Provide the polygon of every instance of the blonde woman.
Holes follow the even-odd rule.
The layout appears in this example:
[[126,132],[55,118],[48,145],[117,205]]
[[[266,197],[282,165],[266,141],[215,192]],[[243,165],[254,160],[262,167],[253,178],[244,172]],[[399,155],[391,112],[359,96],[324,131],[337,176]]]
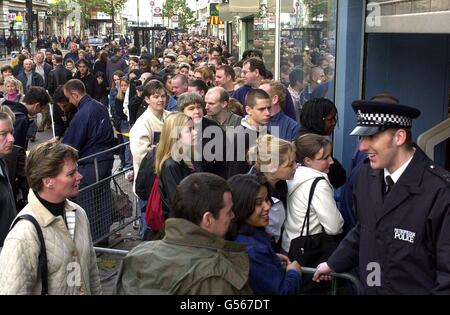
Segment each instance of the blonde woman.
[[21,92],[22,85],[21,82],[13,77],[7,77],[4,81],[4,96],[5,100],[16,102],[21,102],[24,96],[23,91]]
[[199,164],[192,161],[191,156],[193,149],[196,134],[193,120],[188,116],[182,113],[172,113],[166,119],[161,134],[161,138],[156,150],[155,161],[155,172],[160,178],[160,189],[161,197],[163,202],[165,218],[168,218],[171,213],[170,207],[171,201],[175,193],[176,188],[182,179],[195,172],[201,171]]
[[[119,140],[119,144],[128,142],[129,140],[128,133],[129,135],[130,127],[127,114],[128,112],[128,106],[124,106],[126,93],[129,88],[129,80],[125,77],[121,77],[119,83],[119,88],[114,102],[114,106],[111,108],[112,120],[114,127],[118,133],[117,136]],[[119,155],[121,163],[123,169],[127,169],[132,167],[132,159],[129,145],[125,146],[127,147],[122,147]],[[132,181],[133,177],[130,172],[127,176],[128,180]]]
[[256,141],[256,145],[250,148],[248,154],[249,160],[255,162],[250,172],[258,177],[262,178],[268,183],[271,190],[271,208],[269,214],[269,222],[265,230],[272,238],[275,246],[274,248],[278,253],[280,250],[282,229],[284,225],[286,217],[287,201],[287,180],[293,179],[297,166],[295,151],[295,146],[290,142],[275,137],[271,135],[265,135]]

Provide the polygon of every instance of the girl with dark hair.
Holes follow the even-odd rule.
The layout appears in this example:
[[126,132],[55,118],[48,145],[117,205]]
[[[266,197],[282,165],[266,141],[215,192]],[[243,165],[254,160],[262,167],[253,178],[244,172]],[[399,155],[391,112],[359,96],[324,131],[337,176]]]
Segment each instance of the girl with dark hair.
[[284,255],[280,254],[276,254],[272,248],[271,237],[265,232],[265,228],[269,223],[269,212],[271,207],[270,194],[270,185],[265,181],[255,176],[249,175],[237,175],[228,180],[232,192],[235,218],[230,229],[232,238],[238,243],[244,244],[250,261],[249,283],[255,295],[272,294],[281,295],[298,294],[301,286],[301,268],[297,261],[292,262]]
[[287,192],[288,192],[286,180],[293,179],[297,166],[295,150],[295,146],[290,142],[268,135],[264,135],[256,140],[256,145],[250,148],[248,152],[249,159],[256,161],[250,172],[250,173],[263,178],[270,185],[272,198],[271,199],[271,209],[269,213],[269,223],[265,230],[273,239],[275,251],[280,252],[281,248],[281,237],[286,216],[287,202]]
[[[315,134],[325,136],[332,136],[333,132],[338,120],[338,112],[336,106],[331,100],[323,98],[316,98],[306,102],[302,108],[300,116],[301,130],[300,128],[299,137],[306,134]],[[334,163],[330,166],[330,170],[328,174],[329,179],[334,188],[337,189],[346,183],[346,172],[340,162],[333,158]]]

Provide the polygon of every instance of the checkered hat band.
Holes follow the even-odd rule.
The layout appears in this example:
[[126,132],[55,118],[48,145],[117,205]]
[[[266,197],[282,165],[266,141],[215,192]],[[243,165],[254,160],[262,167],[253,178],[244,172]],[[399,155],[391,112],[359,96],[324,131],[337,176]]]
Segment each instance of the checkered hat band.
[[408,117],[394,114],[376,113],[361,113],[361,111],[358,111],[358,126],[379,126],[389,124],[405,127],[412,127],[412,119]]

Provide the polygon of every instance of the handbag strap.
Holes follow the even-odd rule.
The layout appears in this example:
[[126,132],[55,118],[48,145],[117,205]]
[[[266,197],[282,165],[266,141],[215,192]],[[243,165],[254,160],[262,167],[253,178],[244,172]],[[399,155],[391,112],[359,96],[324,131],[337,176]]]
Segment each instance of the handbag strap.
[[121,188],[116,181],[114,177],[112,177],[112,178],[115,188],[116,193],[125,194],[123,190]]
[[300,236],[303,236],[303,232],[305,227],[305,222],[306,224],[306,236],[309,236],[309,226],[310,212],[310,208],[316,185],[321,180],[326,178],[323,177],[319,177],[315,178],[311,186],[309,196],[306,214],[305,217],[300,234]]
[[42,283],[41,295],[48,295],[48,270],[47,263],[46,248],[44,239],[42,231],[39,224],[36,219],[32,216],[28,214],[25,214],[18,217],[13,223],[10,228],[10,232],[12,230],[16,223],[22,219],[29,221],[33,224],[36,230],[40,244],[40,250],[38,258],[38,273],[40,274]]

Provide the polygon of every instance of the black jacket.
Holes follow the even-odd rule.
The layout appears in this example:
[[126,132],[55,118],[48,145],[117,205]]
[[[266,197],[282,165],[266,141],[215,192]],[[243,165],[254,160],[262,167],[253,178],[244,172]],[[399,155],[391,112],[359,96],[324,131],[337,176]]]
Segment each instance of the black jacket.
[[55,104],[53,107],[53,112],[55,131],[55,136],[60,138],[61,139],[62,138],[72,119],[77,112],[77,108],[73,106],[69,112],[64,112],[59,106]]
[[5,162],[0,157],[0,170],[1,168],[0,177],[0,247],[2,247],[5,239],[8,233],[10,226],[14,219],[17,214],[16,209],[13,193],[8,176],[8,173]]
[[80,74],[78,71],[73,78],[81,80],[84,84],[86,89],[86,93],[93,98],[94,98],[94,93],[96,85],[96,80],[92,74],[90,73],[82,78]]
[[[417,147],[415,154],[404,172],[388,194],[383,199],[384,179],[384,170],[373,170],[367,161],[362,167],[354,186],[354,204],[359,222],[349,233],[329,259],[328,264],[335,272],[345,272],[359,265],[360,278],[368,294],[450,294],[450,173],[436,165]],[[379,286],[368,286],[366,279],[372,279],[376,274],[377,265],[381,282]]]
[[186,177],[195,172],[201,171],[200,165],[194,164],[196,168],[195,171],[188,167],[183,161],[177,162],[170,158],[163,163],[160,179],[160,190],[161,198],[163,203],[164,211],[165,218],[172,217],[174,216],[170,208],[171,202],[175,193],[178,184]]
[[135,123],[138,118],[142,115],[148,107],[148,105],[144,102],[144,98],[137,95],[135,95],[130,101],[128,105],[129,109],[129,120],[131,127]]
[[72,79],[72,73],[68,70],[61,64],[55,66],[55,68],[51,70],[48,77],[48,81],[47,88],[50,95],[54,95],[53,94],[58,86],[64,84],[71,79]]
[[27,133],[29,125],[28,111],[26,107],[22,104],[18,102],[14,102],[6,100],[1,104],[8,106],[12,110],[15,115],[14,132],[14,136],[15,140],[14,144],[22,147],[26,149],[28,144]]
[[[226,164],[225,159],[227,139],[225,133],[221,127],[215,122],[207,118],[203,118],[201,124],[201,134],[199,129],[197,132],[197,137],[202,139],[201,146],[197,148],[203,155],[201,162],[203,171],[215,174],[220,176],[224,178],[227,178]],[[216,152],[217,147],[209,142],[213,141],[215,145],[215,138],[220,137],[218,133],[220,133],[222,138],[222,152],[224,155],[220,156],[220,152]],[[211,160],[204,154],[212,154],[215,159]],[[210,133],[206,132],[207,128],[211,128]],[[196,126],[197,129],[199,126]]]

